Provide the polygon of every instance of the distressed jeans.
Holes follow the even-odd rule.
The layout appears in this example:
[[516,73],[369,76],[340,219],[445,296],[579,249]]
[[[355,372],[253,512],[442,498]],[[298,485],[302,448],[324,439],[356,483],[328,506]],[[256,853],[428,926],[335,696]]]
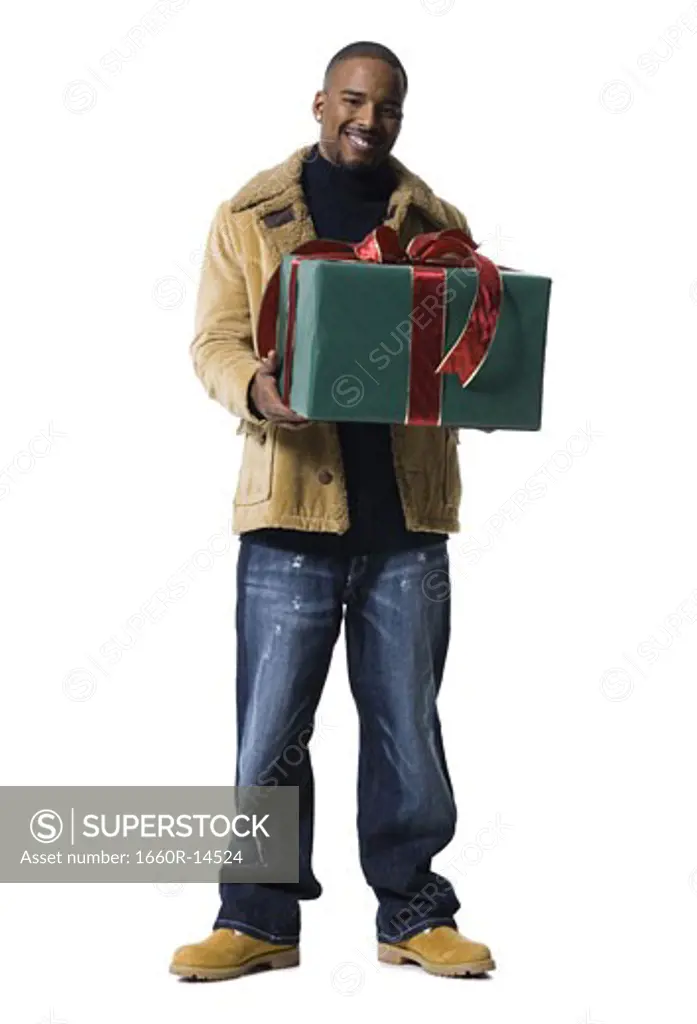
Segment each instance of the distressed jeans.
[[[338,557],[281,550],[242,538],[237,565],[237,786],[284,785],[299,786],[299,882],[285,884],[219,883],[221,905],[213,928],[234,928],[273,943],[296,943],[300,933],[300,900],[318,898],[323,890],[311,866],[314,821],[313,776],[309,747],[315,716],[344,614],[349,682],[359,717],[358,824],[360,863],[366,880],[377,896],[377,938],[393,943],[439,923],[455,926],[454,915],[460,906],[451,883],[431,869],[431,859],[453,839],[457,810],[445,758],[436,701],[443,673],[450,632],[449,560],[446,541],[395,553]],[[292,747],[293,757],[283,758]]]

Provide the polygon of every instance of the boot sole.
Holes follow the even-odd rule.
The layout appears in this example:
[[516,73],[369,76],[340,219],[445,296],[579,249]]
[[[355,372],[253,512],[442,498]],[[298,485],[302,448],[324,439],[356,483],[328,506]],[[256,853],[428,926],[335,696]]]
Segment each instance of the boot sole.
[[180,977],[195,980],[223,980],[235,978],[251,972],[260,967],[267,967],[273,969],[277,969],[298,966],[300,962],[299,949],[295,948],[278,952],[269,952],[263,953],[239,965],[224,967],[202,967],[172,963],[169,969],[171,973]]
[[442,976],[478,976],[495,969],[495,963],[493,959],[456,964],[438,964],[426,959],[414,951],[397,948],[388,944],[378,943],[378,961],[394,965],[400,965],[408,963],[414,963],[430,973]]

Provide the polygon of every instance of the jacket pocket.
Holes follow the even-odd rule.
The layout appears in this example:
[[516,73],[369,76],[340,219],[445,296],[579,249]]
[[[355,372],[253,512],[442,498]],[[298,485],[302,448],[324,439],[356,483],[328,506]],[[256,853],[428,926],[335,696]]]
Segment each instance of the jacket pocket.
[[244,443],[240,471],[233,504],[239,506],[245,506],[267,501],[271,497],[276,437],[274,428],[267,423],[263,428],[244,419],[236,432],[244,434]]

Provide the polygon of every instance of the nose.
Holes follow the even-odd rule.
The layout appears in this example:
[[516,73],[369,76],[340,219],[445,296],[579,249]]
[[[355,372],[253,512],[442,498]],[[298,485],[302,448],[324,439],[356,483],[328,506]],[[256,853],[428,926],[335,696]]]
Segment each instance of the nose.
[[367,102],[361,107],[356,121],[367,131],[373,131],[377,128],[378,118],[376,104]]

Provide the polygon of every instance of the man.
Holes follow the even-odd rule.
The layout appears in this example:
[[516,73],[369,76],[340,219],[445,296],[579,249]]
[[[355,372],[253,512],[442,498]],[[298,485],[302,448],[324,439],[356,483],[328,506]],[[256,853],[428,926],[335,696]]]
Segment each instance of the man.
[[[382,222],[397,230],[403,245],[417,233],[456,227],[468,231],[466,218],[390,155],[400,130],[408,77],[396,56],[380,44],[360,42],[344,48],[331,60],[312,108],[320,127],[319,143],[301,148],[282,164],[259,174],[215,212],[201,281],[192,354],[197,373],[209,394],[239,419],[245,447],[234,503],[233,531],[241,535],[237,575],[237,785],[287,784],[300,787],[300,859],[298,884],[220,884],[221,903],[211,937],[175,951],[171,972],[190,978],[230,978],[263,964],[278,967],[299,964],[300,900],[317,898],[323,891],[312,870],[313,778],[307,743],[344,613],[350,684],[360,719],[358,827],[362,870],[377,899],[378,959],[391,963],[415,962],[434,974],[480,974],[495,967],[488,948],[460,934],[453,918],[460,905],[450,882],[431,870],[431,860],[455,835],[456,810],[436,705],[450,636],[447,534],[457,531],[461,488],[455,430],[449,428],[305,421],[284,404],[277,389],[275,354],[259,359],[256,326],[263,288],[284,254],[317,236],[356,243]],[[305,752],[299,764],[282,757],[291,746]]]

